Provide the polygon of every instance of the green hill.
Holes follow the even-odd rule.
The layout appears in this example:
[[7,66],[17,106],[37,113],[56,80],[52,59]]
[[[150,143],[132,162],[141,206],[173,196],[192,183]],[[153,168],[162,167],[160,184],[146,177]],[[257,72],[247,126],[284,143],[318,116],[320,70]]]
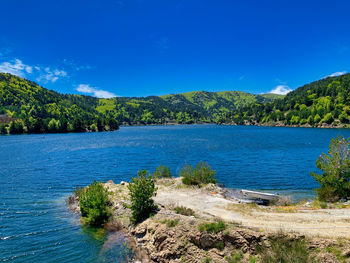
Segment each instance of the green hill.
[[340,76],[325,78],[303,86],[287,94],[284,98],[275,100],[269,103],[256,103],[234,110],[227,115],[223,122],[232,122],[238,124],[284,125],[297,126],[330,127],[348,127],[350,122],[350,74]]
[[[13,120],[8,124],[0,124],[0,133],[25,133],[64,132],[74,132],[112,130],[118,129],[118,124],[113,118],[108,118],[102,114],[98,113],[95,109],[98,103],[97,99],[89,96],[69,95],[65,95],[43,88],[31,81],[9,74],[0,73],[0,114],[11,118]],[[3,117],[1,119],[7,119]]]
[[117,119],[121,123],[161,124],[168,122],[174,122],[182,124],[205,122],[209,123],[218,121],[222,116],[235,109],[248,105],[253,102],[262,103],[274,101],[275,96],[265,95],[257,95],[236,91],[214,92],[196,91],[182,94],[174,94],[162,96],[152,96],[141,98],[120,97],[109,99],[100,99],[97,107],[97,111],[109,117]]
[[267,103],[284,96],[267,94],[263,95],[257,95],[236,91],[212,92],[199,91],[180,94],[161,96],[151,96],[142,98],[134,97],[119,97],[108,99],[100,99],[89,96],[61,94],[44,88],[31,81],[9,74],[0,73],[0,133],[16,133],[71,132],[93,131],[114,130],[118,128],[118,123],[126,125],[141,124],[190,123],[217,122],[233,110],[255,103]]

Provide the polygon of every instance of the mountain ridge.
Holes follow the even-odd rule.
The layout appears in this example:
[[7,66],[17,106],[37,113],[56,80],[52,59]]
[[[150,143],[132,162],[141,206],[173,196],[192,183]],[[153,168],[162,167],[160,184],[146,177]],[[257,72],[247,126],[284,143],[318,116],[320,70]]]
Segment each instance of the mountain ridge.
[[304,85],[287,94],[284,98],[275,100],[264,104],[257,103],[231,111],[222,121],[222,123],[242,124],[251,125],[282,126],[320,127],[350,127],[350,73],[344,75],[324,78]]
[[83,95],[63,94],[45,88],[32,81],[6,73],[0,73],[0,115],[6,115],[12,119],[11,123],[7,123],[3,117],[2,125],[0,132],[5,133],[19,133],[26,132],[31,133],[52,132],[95,131],[112,130],[117,127],[116,122],[124,125],[147,124],[158,124],[177,123],[181,124],[198,123],[213,123],[232,110],[257,102],[264,103],[273,101],[279,95],[256,95],[244,92],[236,91],[211,92],[203,91],[198,91],[160,96],[136,97],[119,97],[104,99]]

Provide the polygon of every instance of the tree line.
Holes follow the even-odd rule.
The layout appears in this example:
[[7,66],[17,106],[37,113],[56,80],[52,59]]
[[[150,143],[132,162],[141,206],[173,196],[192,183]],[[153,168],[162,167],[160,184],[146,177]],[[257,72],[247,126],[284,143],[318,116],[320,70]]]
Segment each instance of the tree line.
[[342,76],[325,78],[314,82],[299,88],[289,93],[282,99],[277,99],[269,103],[254,103],[248,106],[232,111],[224,116],[218,123],[225,123],[232,122],[238,124],[276,124],[300,126],[307,125],[317,127],[324,125],[344,126],[348,126],[350,122],[350,73]]
[[[115,129],[115,122],[126,125],[141,125],[174,123],[181,124],[204,123],[214,123],[231,110],[255,102],[261,103],[272,101],[277,97],[272,95],[255,95],[238,91],[216,92],[206,92],[202,91],[162,96],[136,97],[120,97],[108,99],[100,99],[90,96],[62,94],[44,88],[31,81],[6,73],[0,73],[0,133],[31,133],[64,132],[99,131]],[[1,124],[1,115],[5,115],[14,121]]]

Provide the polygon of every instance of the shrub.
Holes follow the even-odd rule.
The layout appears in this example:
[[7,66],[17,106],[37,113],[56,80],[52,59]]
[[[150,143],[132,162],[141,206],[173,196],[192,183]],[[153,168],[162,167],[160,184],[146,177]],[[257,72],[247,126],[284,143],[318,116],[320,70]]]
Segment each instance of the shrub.
[[324,172],[322,174],[318,174],[311,172],[311,175],[320,183],[320,188],[316,189],[318,196],[321,201],[329,201],[333,202],[338,200],[342,198],[350,198],[350,143],[349,139],[346,139],[339,135],[337,138],[331,140],[329,148],[328,154],[323,153],[316,162],[318,168]]
[[85,189],[82,187],[77,187],[74,191],[74,195],[79,199],[84,191]]
[[24,124],[22,120],[14,120],[13,122],[12,120],[9,126],[9,133],[12,134],[22,134],[24,131]]
[[220,241],[219,241],[215,243],[215,247],[219,250],[223,250],[225,247],[225,246],[224,242]]
[[175,207],[174,210],[177,214],[179,214],[187,216],[194,216],[195,213],[194,212],[192,209],[181,206],[179,207]]
[[7,125],[5,124],[0,124],[0,134],[7,134]]
[[316,114],[314,118],[314,123],[316,124],[320,122],[321,121],[321,117],[318,115],[320,114]]
[[87,187],[80,193],[79,202],[81,212],[84,222],[88,224],[96,226],[100,226],[108,221],[111,214],[110,211],[110,203],[108,199],[108,191],[103,187],[102,183],[94,181],[92,184]]
[[306,241],[302,238],[292,240],[288,238],[289,237],[280,233],[276,237],[270,238],[270,244],[269,248],[264,246],[265,247],[258,247],[257,252],[260,254],[262,263],[278,263],[282,262],[289,263],[305,263],[312,262]]
[[156,178],[171,178],[172,176],[172,175],[169,168],[166,166],[160,165],[156,170],[153,175]]
[[213,183],[215,184],[218,182],[215,178],[215,170],[212,170],[210,166],[207,163],[199,162],[194,169],[191,165],[186,165],[182,168],[180,172],[180,176],[183,177],[182,182],[187,185],[196,185],[200,186],[203,184]]
[[143,170],[138,172],[138,177],[132,178],[132,182],[128,186],[131,203],[132,219],[134,222],[138,222],[147,218],[148,218],[151,213],[157,208],[153,201],[152,197],[156,195],[157,188],[155,186],[154,178],[151,176],[149,176],[147,171]]
[[167,222],[167,226],[170,227],[176,227],[174,226],[178,225],[179,221],[179,219],[176,219],[172,220],[168,220]]
[[332,114],[333,113],[327,113],[321,121],[323,123],[331,124],[334,120],[334,118]]
[[202,232],[206,231],[207,232],[214,234],[216,234],[226,229],[226,224],[224,222],[221,221],[217,222],[207,223],[200,226],[199,230]]
[[239,253],[235,253],[230,256],[226,256],[225,259],[228,263],[238,263],[242,262],[244,257],[242,251],[237,252]]

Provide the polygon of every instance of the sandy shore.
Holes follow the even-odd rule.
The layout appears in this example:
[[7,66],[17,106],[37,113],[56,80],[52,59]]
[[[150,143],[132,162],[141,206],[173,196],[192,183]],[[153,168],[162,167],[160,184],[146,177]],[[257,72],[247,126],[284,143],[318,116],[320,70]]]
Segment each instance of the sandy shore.
[[160,185],[155,199],[156,203],[163,205],[185,206],[194,210],[199,214],[203,216],[220,218],[225,221],[237,223],[245,227],[256,228],[267,231],[275,231],[294,232],[309,236],[327,237],[334,238],[344,237],[346,238],[350,237],[350,208],[336,209],[312,209],[306,205],[286,207],[274,206],[267,207],[263,206],[244,204],[240,204],[236,201],[227,199],[220,191],[212,192],[196,188],[178,188],[175,183],[171,186],[164,186]]

